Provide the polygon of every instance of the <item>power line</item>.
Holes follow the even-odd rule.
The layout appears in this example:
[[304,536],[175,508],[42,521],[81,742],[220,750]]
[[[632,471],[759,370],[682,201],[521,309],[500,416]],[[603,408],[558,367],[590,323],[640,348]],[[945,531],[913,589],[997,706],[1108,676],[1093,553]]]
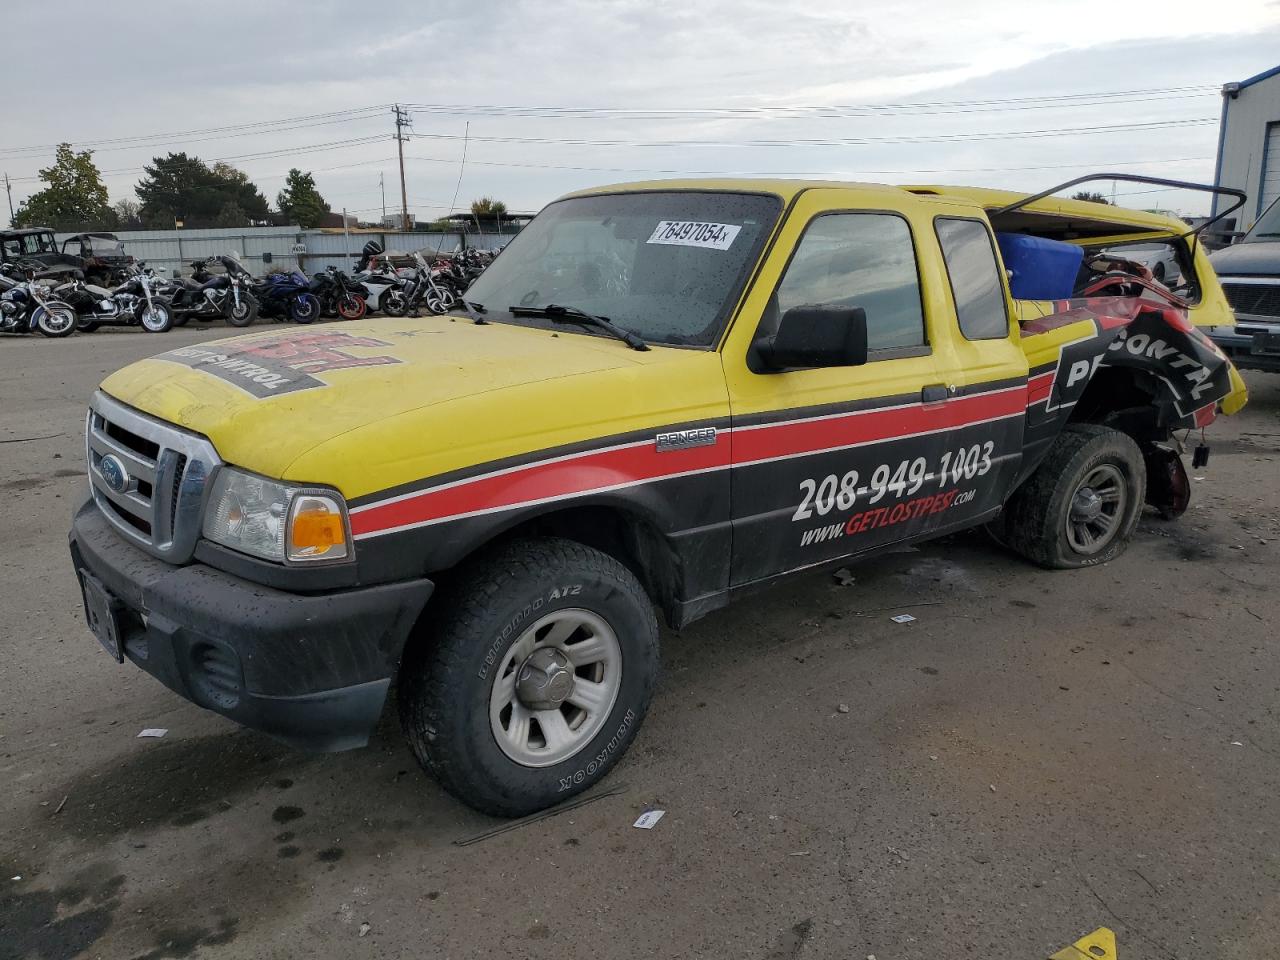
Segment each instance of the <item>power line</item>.
[[1198,86],[1126,91],[987,100],[811,105],[758,105],[738,107],[664,107],[642,108],[530,106],[491,104],[411,104],[412,112],[441,115],[496,116],[507,118],[665,120],[715,118],[742,119],[822,119],[894,115],[926,116],[1075,108],[1190,99],[1216,93],[1216,87]]
[[[1198,162],[1212,160],[1212,156],[1061,164],[956,168],[907,168],[851,171],[855,175],[886,175],[1015,172],[1068,169],[1110,168],[1118,166],[1152,166],[1164,164]],[[488,161],[469,159],[468,163],[475,165],[517,168],[548,169],[581,172],[636,173],[699,176],[734,176],[753,175],[771,177],[821,177],[830,175],[832,171],[758,171],[696,170],[677,168],[643,168],[603,167],[500,161]],[[445,164],[454,164],[456,159],[406,155],[406,160]]]
[[[389,138],[386,134],[362,138],[334,141],[326,143],[280,149],[255,153],[209,159],[203,162],[210,164],[271,158],[283,156],[300,155],[380,142],[386,142]],[[103,176],[114,176],[146,172],[146,167],[105,170],[98,171]],[[13,177],[12,181],[35,181],[42,179],[37,175],[23,177]]]
[[[225,133],[229,136],[244,136],[259,132],[274,132],[286,124],[301,123],[301,127],[346,122],[372,116],[384,109],[384,104],[303,116],[168,133],[148,134],[99,140],[67,141],[80,148],[104,148],[117,144],[129,145],[113,149],[125,149],[148,145],[138,142],[155,140],[170,141],[178,139]],[[16,155],[47,152],[54,149],[61,144],[44,144],[0,149],[0,155]],[[305,123],[305,121],[321,121],[316,123]],[[250,133],[233,133],[246,130]],[[206,139],[220,139],[210,136]]]
[[[476,142],[584,146],[629,147],[776,147],[863,145],[877,143],[951,143],[993,140],[1033,139],[1047,137],[1101,135],[1124,132],[1139,132],[1216,124],[1219,120],[1213,117],[1104,125],[1023,130],[973,132],[957,134],[906,135],[859,137],[734,140],[636,140],[536,137],[477,136],[468,138]],[[455,134],[418,134],[419,139],[442,140],[457,140],[463,138]]]

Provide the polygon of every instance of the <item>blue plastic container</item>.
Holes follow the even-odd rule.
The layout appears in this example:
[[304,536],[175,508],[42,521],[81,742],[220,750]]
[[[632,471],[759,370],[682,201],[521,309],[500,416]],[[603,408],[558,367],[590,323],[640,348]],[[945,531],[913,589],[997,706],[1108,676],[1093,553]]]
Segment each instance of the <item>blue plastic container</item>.
[[996,233],[997,241],[1005,267],[1011,271],[1010,286],[1014,299],[1037,300],[1058,300],[1071,298],[1083,258],[1083,248],[1069,243],[1017,233]]

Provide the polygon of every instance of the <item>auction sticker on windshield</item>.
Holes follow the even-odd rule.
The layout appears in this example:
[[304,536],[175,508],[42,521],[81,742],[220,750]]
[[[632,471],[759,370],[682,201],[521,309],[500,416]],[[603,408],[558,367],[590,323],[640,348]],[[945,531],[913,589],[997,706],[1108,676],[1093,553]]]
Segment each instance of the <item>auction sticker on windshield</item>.
[[691,246],[722,250],[728,250],[741,229],[740,225],[693,221],[683,221],[661,220],[646,243]]

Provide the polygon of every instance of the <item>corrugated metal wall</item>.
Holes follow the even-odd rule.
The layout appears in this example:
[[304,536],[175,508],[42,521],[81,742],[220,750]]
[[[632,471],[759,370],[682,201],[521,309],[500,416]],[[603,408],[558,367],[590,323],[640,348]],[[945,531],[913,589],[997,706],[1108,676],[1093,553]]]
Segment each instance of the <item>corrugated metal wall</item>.
[[[1248,230],[1265,208],[1266,197],[1263,186],[1265,175],[1279,162],[1268,150],[1268,132],[1272,124],[1280,124],[1280,73],[1241,89],[1237,96],[1226,99],[1218,181],[1222,185],[1244,190],[1249,196],[1248,202],[1236,215],[1236,230]],[[1227,201],[1215,199],[1215,210]]]
[[[262,227],[258,228],[190,229],[163,231],[121,231],[116,234],[124,243],[128,253],[152,267],[162,275],[171,276],[180,271],[189,274],[191,260],[237,252],[251,272],[259,276],[275,267],[298,268],[310,275],[331,265],[350,270],[363,245],[371,239],[380,242],[386,250],[408,252],[418,250],[448,254],[461,246],[491,249],[503,246],[514,234],[515,230],[502,234],[400,232],[393,231],[345,234],[306,230],[296,227]],[[56,234],[59,245],[73,234]]]

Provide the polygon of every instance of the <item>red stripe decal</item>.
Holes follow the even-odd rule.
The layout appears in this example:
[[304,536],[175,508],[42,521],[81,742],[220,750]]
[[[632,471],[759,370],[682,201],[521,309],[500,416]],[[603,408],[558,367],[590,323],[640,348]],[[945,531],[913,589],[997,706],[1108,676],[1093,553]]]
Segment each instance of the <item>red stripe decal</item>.
[[1052,370],[1031,378],[1027,385],[1027,398],[1026,402],[1028,406],[1043,402],[1051,395],[1056,371]]
[[424,491],[397,501],[373,506],[351,514],[352,534],[356,536],[468,514],[593,491],[676,474],[728,466],[729,436],[721,434],[714,445],[658,453],[655,442],[593,453],[552,463],[535,464],[495,476],[482,477],[444,489]]
[[572,456],[553,462],[536,463],[495,475],[484,476],[443,488],[429,489],[391,501],[358,508],[351,513],[352,536],[359,537],[453,518],[566,497],[693,472],[729,467],[731,443],[733,463],[743,464],[895,439],[908,435],[960,427],[985,420],[1023,414],[1026,394],[1020,386],[991,393],[953,399],[943,403],[858,412],[822,418],[721,431],[714,445],[660,453],[652,442]]
[[972,422],[1023,413],[1025,406],[1021,388],[1014,388],[1007,391],[959,398],[942,403],[893,409],[864,411],[827,418],[734,431],[733,456],[735,464],[771,459],[894,439],[907,435],[958,427]]

